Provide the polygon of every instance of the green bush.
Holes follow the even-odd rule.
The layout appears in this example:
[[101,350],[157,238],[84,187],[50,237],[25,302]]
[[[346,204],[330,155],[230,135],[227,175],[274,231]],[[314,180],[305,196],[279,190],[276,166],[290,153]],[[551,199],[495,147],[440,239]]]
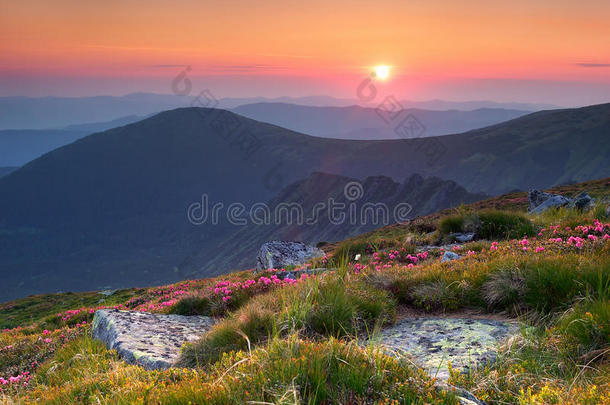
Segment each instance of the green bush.
[[439,221],[438,229],[441,234],[446,235],[453,233],[463,232],[464,224],[464,216],[457,214],[458,215],[453,215],[445,217]]
[[175,304],[171,307],[169,313],[174,314],[189,316],[201,315],[205,316],[209,316],[211,312],[211,305],[210,301],[206,296],[188,296],[181,299]]
[[439,221],[438,228],[441,235],[448,235],[452,233],[465,232],[475,232],[478,238],[491,240],[498,239],[512,239],[535,235],[535,228],[529,219],[524,214],[498,210],[484,210],[476,213],[457,214],[445,217]]
[[495,210],[486,210],[478,213],[480,224],[477,230],[478,236],[483,239],[493,240],[494,239],[510,239],[521,238],[525,236],[532,236],[536,233],[533,225],[529,219],[523,214],[505,211]]

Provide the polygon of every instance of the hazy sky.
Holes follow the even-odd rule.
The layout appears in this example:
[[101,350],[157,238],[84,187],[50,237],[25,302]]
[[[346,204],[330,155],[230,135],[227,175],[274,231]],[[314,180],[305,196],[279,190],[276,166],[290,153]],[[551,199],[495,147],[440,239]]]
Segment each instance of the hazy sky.
[[78,1],[74,0],[0,0],[0,95],[73,95],[122,94],[138,91],[171,92],[171,80],[188,64],[194,85],[213,89],[219,96],[265,96],[326,94],[341,97],[354,97],[357,85],[376,64],[392,65],[390,78],[383,84],[383,90],[404,99],[486,99],[540,102],[571,105],[610,101],[610,1],[521,0],[503,1],[405,1],[327,1],[135,0]]

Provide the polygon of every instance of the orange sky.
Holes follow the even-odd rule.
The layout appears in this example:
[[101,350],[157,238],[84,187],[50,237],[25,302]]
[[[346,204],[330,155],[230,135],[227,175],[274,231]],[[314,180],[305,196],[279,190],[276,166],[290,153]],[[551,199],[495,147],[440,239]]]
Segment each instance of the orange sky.
[[[194,76],[239,76],[242,83],[248,83],[243,77],[271,76],[286,81],[306,77],[310,80],[345,85],[370,71],[371,66],[382,63],[392,65],[392,82],[396,89],[413,81],[439,84],[446,80],[469,79],[518,79],[610,83],[610,53],[610,1],[419,1],[230,1],[108,0],[104,1],[42,0],[23,0],[12,2],[0,0],[0,74],[6,77],[31,78],[41,83],[54,77],[81,79],[89,77],[139,80],[175,76],[179,65],[190,65]],[[101,93],[103,89],[90,88],[92,93]]]

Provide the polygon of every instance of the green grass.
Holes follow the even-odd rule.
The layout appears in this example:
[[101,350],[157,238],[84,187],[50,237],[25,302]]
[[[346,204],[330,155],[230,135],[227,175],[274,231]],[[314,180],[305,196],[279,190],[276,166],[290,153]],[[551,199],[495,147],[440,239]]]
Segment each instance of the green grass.
[[187,316],[196,316],[194,315],[210,316],[212,312],[212,305],[209,298],[206,296],[202,296],[194,295],[192,296],[188,296],[180,299],[175,305],[171,307],[169,313]]
[[138,367],[127,365],[119,361],[114,352],[106,350],[101,344],[86,337],[76,340],[57,353],[54,360],[43,365],[31,389],[18,398],[24,402],[53,404],[86,403],[132,404],[137,403],[172,404],[254,404],[271,403],[275,404],[388,403],[413,404],[457,404],[456,399],[450,394],[436,390],[428,377],[411,366],[374,350],[359,347],[354,343],[344,343],[332,338],[316,343],[290,335],[283,339],[274,338],[265,345],[252,350],[228,353],[205,371],[178,369],[148,372]]
[[452,233],[465,232],[474,232],[478,238],[490,240],[509,239],[521,238],[525,236],[531,236],[535,234],[535,230],[533,224],[524,214],[513,212],[497,210],[483,210],[478,212],[464,213],[460,213],[444,217],[439,221],[438,228],[442,235],[448,235]]
[[199,342],[186,347],[179,363],[183,366],[205,366],[218,360],[223,353],[232,350],[244,350],[251,344],[258,344],[271,338],[297,332],[304,336],[313,338],[355,336],[359,333],[374,329],[378,325],[391,321],[394,317],[395,303],[389,293],[357,280],[351,280],[349,276],[343,277],[336,273],[322,279],[309,280],[293,286],[289,286],[254,298],[245,306],[217,325]]
[[23,298],[0,305],[0,329],[11,328],[28,325],[42,320],[47,317],[47,322],[54,322],[53,318],[59,313],[67,310],[85,307],[94,307],[104,305],[110,306],[126,302],[128,300],[141,294],[144,291],[140,289],[126,289],[114,292],[112,295],[108,296],[103,295],[98,292],[72,293],[66,293],[39,295]]

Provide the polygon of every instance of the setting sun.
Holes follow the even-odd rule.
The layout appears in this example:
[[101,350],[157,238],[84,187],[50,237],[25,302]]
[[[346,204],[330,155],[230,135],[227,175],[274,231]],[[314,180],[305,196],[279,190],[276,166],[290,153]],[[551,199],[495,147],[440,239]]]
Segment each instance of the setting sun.
[[389,76],[390,70],[390,66],[384,65],[379,65],[374,67],[374,71],[375,77],[381,80],[386,80]]

